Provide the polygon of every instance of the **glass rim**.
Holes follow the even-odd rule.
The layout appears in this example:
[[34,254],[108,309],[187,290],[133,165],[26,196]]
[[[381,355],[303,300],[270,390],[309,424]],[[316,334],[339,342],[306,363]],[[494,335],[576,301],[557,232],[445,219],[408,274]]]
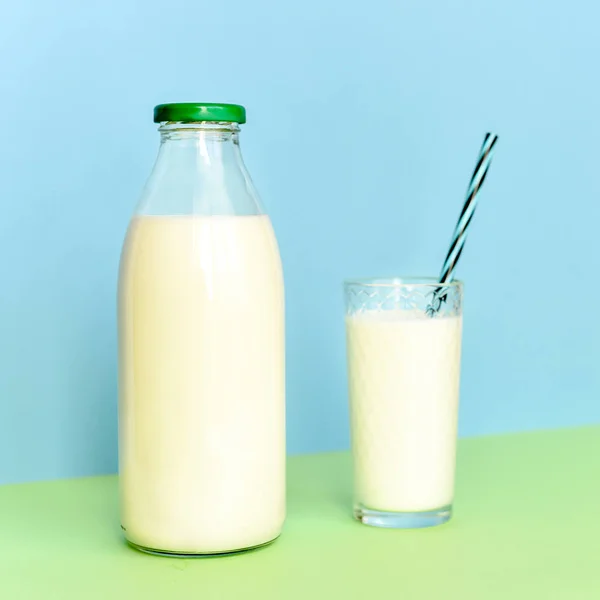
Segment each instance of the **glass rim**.
[[345,279],[343,283],[345,288],[352,287],[392,288],[413,287],[434,287],[459,288],[463,288],[463,281],[455,279],[446,283],[440,283],[438,278],[432,277],[408,277],[398,276],[396,277],[378,277],[356,278]]

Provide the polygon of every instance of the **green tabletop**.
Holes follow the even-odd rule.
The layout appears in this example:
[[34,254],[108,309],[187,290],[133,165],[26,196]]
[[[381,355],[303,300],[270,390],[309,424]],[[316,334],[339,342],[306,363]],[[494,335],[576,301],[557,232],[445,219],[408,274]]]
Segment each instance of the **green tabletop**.
[[321,599],[472,600],[592,600],[600,598],[600,426],[576,429],[466,439],[460,441],[455,516],[451,522],[437,528],[410,531],[374,529],[357,523],[350,516],[350,461],[347,452],[295,457],[289,460],[288,520],[282,537],[270,546],[247,553],[223,557],[194,559],[161,558],[143,554],[125,545],[120,534],[117,499],[117,478],[111,476],[0,487],[0,596],[1,600],[102,599],[238,599],[317,600]]

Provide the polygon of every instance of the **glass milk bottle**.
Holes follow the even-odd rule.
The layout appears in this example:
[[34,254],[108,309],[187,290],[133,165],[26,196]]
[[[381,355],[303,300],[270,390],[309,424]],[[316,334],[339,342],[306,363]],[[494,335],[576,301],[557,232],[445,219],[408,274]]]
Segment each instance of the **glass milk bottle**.
[[274,232],[243,162],[238,141],[239,125],[245,122],[245,108],[234,104],[161,104],[154,109],[154,121],[160,124],[161,142],[157,160],[129,227],[121,258],[119,286],[119,450],[122,527],[130,544],[153,553],[184,555],[223,553],[255,547],[272,541],[280,534],[285,515],[284,293],[281,262]]

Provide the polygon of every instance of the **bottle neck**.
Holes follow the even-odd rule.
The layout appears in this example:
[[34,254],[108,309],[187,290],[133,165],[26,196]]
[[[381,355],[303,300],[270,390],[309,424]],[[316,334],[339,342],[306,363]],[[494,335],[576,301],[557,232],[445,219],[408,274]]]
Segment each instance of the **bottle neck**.
[[181,122],[164,122],[159,126],[161,141],[158,157],[137,211],[143,214],[247,215],[262,214],[262,209],[258,197],[242,159],[239,144],[239,127],[238,123],[206,122],[185,123]]
[[205,122],[191,123],[169,122],[160,124],[161,144],[160,153],[177,155],[183,159],[187,156],[195,162],[197,167],[199,162],[208,167],[216,167],[220,163],[228,163],[232,166],[238,166],[242,162],[239,147],[239,125],[235,123],[225,123]]

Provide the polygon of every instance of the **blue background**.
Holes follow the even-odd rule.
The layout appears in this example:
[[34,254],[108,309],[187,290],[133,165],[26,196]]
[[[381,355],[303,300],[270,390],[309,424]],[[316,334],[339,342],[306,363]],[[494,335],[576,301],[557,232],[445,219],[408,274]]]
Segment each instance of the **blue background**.
[[0,482],[53,478],[115,471],[117,458],[115,289],[119,252],[126,225],[155,156],[159,139],[151,120],[152,106],[158,102],[200,100],[239,102],[248,106],[249,122],[241,135],[245,159],[274,221],[284,261],[288,303],[288,440],[291,453],[335,449],[348,445],[341,279],[352,275],[438,273],[484,131],[493,129],[501,138],[458,274],[467,284],[462,397],[461,434],[470,435],[600,421],[598,223],[600,218],[598,57],[600,8],[592,0],[550,1],[360,2],[202,1],[115,0],[38,2],[4,3],[0,23],[0,109],[2,113],[0,171]]

